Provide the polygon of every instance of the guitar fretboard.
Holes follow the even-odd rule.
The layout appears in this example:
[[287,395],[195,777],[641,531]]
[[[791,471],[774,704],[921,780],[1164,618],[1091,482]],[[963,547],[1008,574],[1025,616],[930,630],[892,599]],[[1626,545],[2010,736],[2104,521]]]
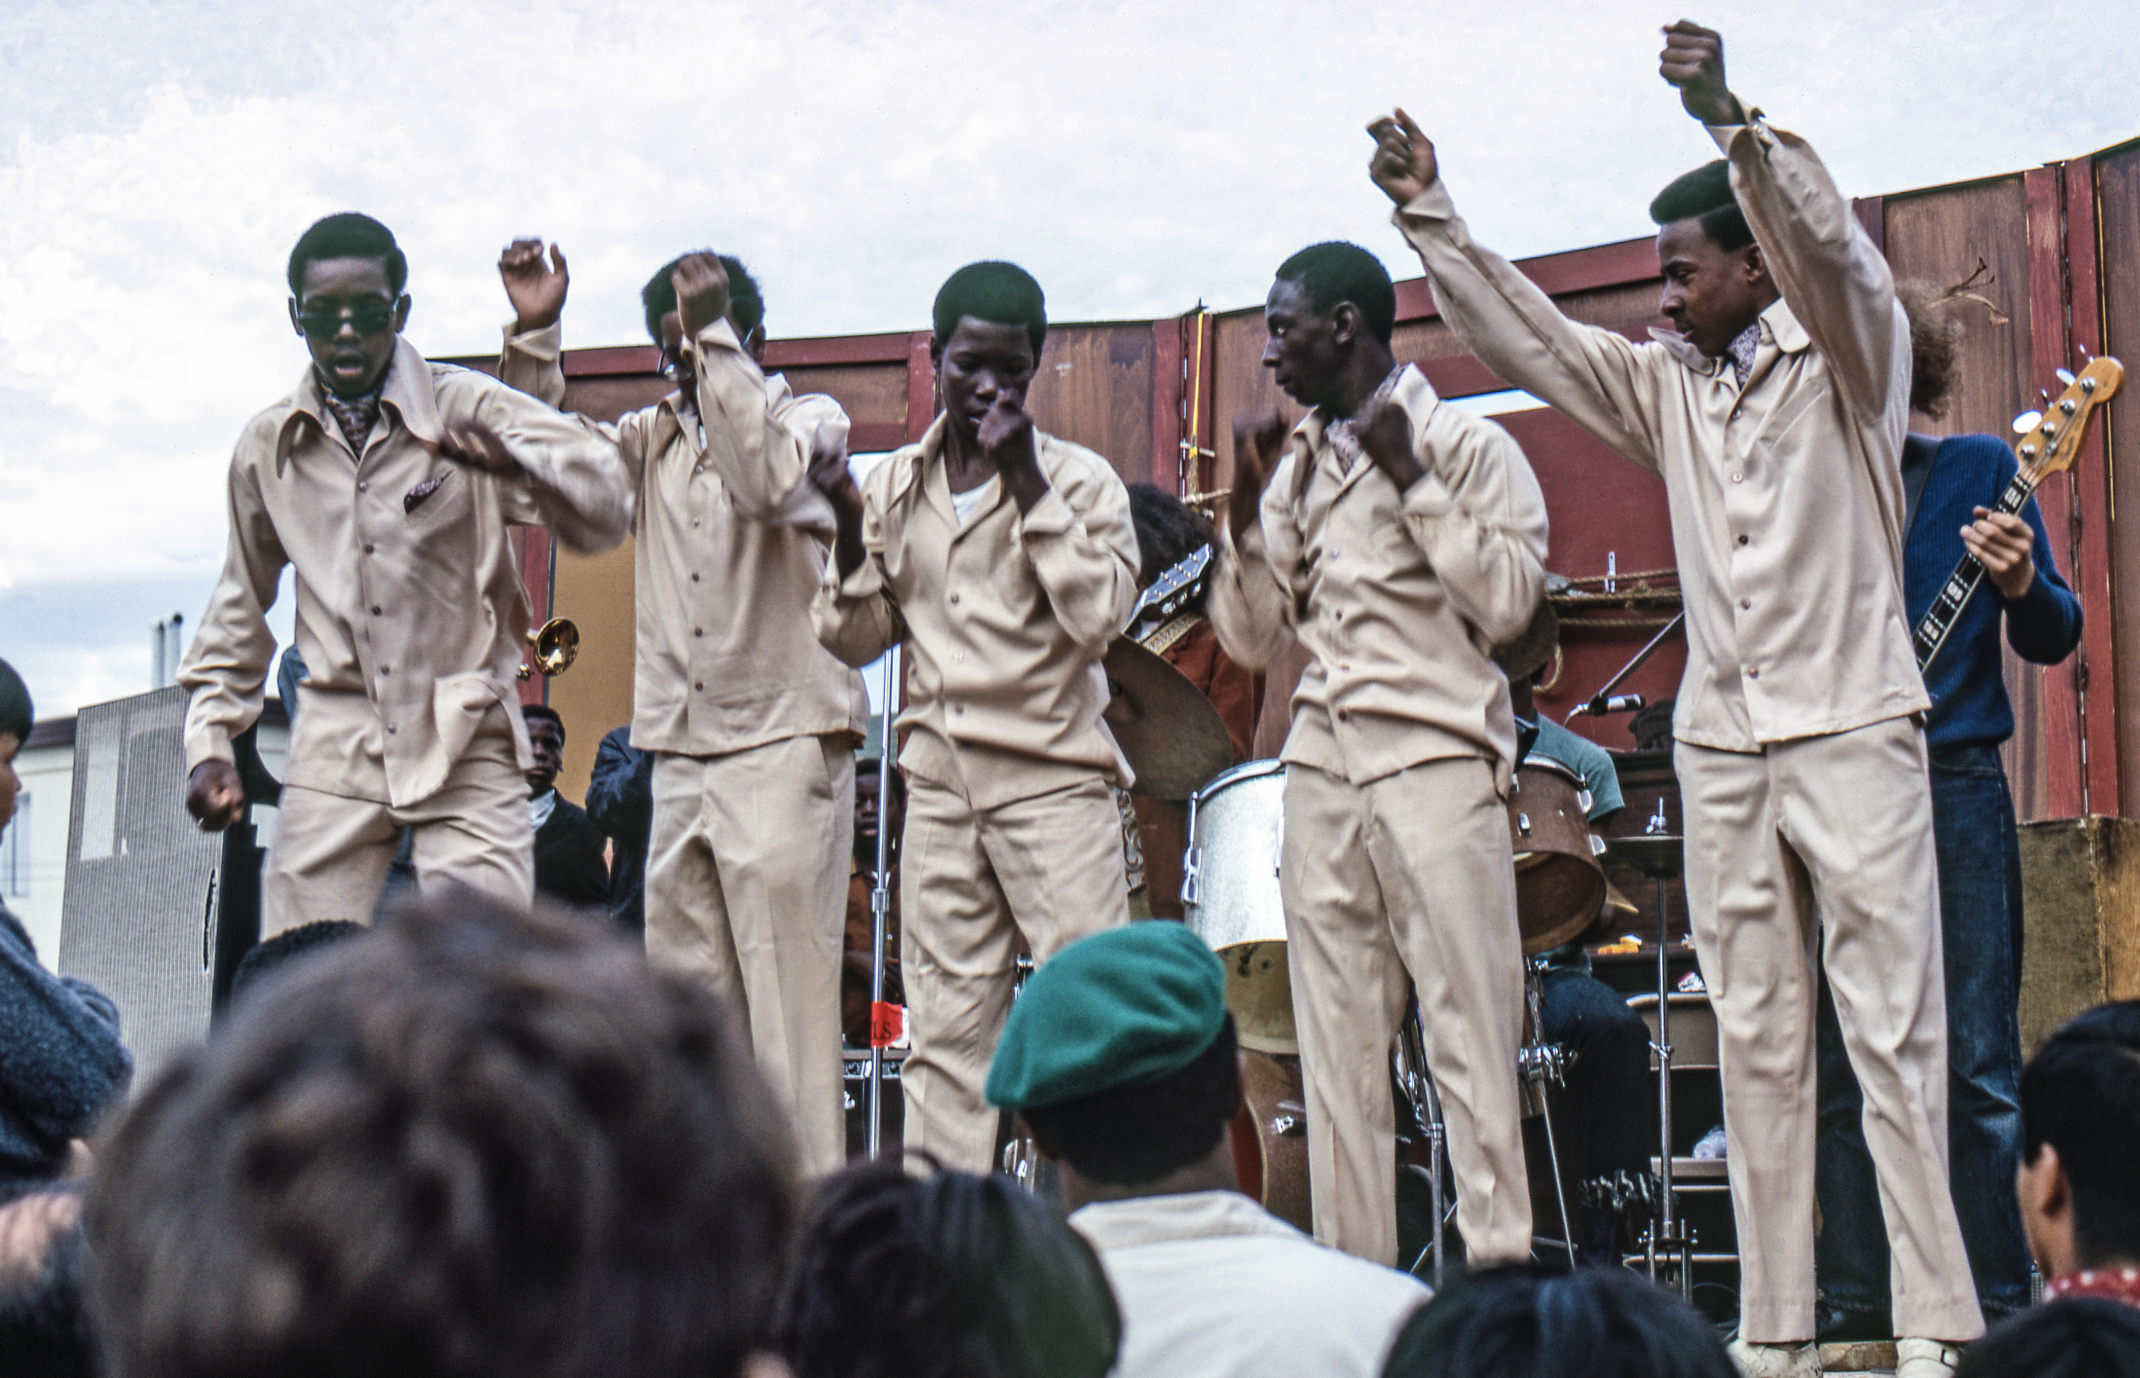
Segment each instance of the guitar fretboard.
[[[1974,556],[1965,553],[1918,625],[1913,640],[1916,657],[1921,672],[1927,669],[1947,638],[1955,622],[1987,572]],[[2024,469],[2016,473],[1992,509],[2008,515],[2017,514],[2033,493],[2039,478]]]

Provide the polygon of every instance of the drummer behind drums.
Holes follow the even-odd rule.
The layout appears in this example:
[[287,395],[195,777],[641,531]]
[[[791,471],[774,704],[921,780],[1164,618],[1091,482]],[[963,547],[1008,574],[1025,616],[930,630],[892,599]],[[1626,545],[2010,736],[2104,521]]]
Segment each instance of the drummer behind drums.
[[1308,248],[1281,265],[1267,301],[1265,362],[1286,394],[1312,409],[1289,434],[1278,416],[1236,419],[1234,492],[1208,608],[1226,652],[1247,668],[1262,669],[1295,637],[1311,656],[1291,702],[1280,875],[1306,1097],[1315,1233],[1326,1242],[1385,1265],[1396,1261],[1394,1122],[1388,1059],[1410,982],[1417,990],[1427,1057],[1445,1111],[1462,1236],[1473,1265],[1528,1257],[1531,1227],[1517,1088],[1523,973],[1506,811],[1516,740],[1506,680],[1489,653],[1524,630],[1543,592],[1548,520],[1540,489],[1521,450],[1500,427],[1440,402],[1423,375],[1391,354],[1395,291],[1376,257],[1349,243]]

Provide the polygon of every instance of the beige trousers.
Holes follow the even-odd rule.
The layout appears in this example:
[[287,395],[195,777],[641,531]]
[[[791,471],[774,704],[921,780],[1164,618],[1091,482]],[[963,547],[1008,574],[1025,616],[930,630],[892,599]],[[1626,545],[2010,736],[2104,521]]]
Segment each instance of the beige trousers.
[[1933,825],[1923,733],[1909,718],[1899,718],[1855,730],[1776,744],[1751,755],[1678,744],[1675,755],[1686,823],[1686,891],[1695,942],[1719,1026],[1728,1158],[1742,1269],[1742,1337],[1754,1342],[1789,1343],[1815,1337],[1815,973],[1825,925],[1826,970],[1850,1060],[1864,1091],[1863,1122],[1890,1236],[1893,1317],[1898,1335],[1949,1340],[1971,1339],[1984,1330],[1965,1249],[1949,1193],[1944,989]]
[[1390,1082],[1391,1049],[1409,984],[1416,988],[1429,1067],[1442,1103],[1458,1197],[1458,1221],[1471,1265],[1529,1258],[1532,1219],[1521,1135],[1517,1061],[1523,1009],[1523,968],[1507,817],[1488,761],[1471,758],[1425,762],[1359,787],[1311,767],[1288,765],[1280,881],[1306,1094],[1310,1179],[1316,1236],[1329,1244],[1384,1266],[1397,1263],[1394,1118]]
[[710,758],[658,752],[653,778],[653,809],[646,885],[646,940],[650,962],[702,981],[726,1003],[749,1039],[762,1073],[791,1117],[805,1174],[835,1171],[845,1160],[839,993],[839,973],[853,822],[854,762],[842,739],[804,735]]
[[929,1152],[950,1169],[989,1173],[999,1116],[985,1101],[985,1080],[1013,998],[1017,935],[1023,933],[1037,964],[1080,937],[1128,923],[1121,820],[1111,787],[1096,777],[1077,785],[989,809],[975,808],[954,791],[919,777],[912,777],[901,856],[902,974],[909,1007],[912,1049],[902,1068],[906,1148]]
[[528,808],[528,788],[502,707],[492,711],[438,792],[408,809],[290,785],[283,787],[275,833],[262,878],[262,939],[310,922],[334,918],[369,924],[404,828],[413,830],[413,861],[420,885],[461,884],[521,908],[531,903],[533,894],[533,835]]

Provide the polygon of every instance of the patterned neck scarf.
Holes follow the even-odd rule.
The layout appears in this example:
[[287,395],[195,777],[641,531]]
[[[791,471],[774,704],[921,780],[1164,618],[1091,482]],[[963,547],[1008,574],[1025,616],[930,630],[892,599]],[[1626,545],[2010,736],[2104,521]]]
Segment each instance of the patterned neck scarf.
[[1325,430],[1325,437],[1342,460],[1344,472],[1349,473],[1362,457],[1364,450],[1354,430],[1354,419],[1377,403],[1387,402],[1406,366],[1400,361],[1380,384],[1369,401],[1357,409],[1353,415],[1333,422]]
[[1760,341],[1760,324],[1757,320],[1737,335],[1728,347],[1737,385],[1743,389],[1751,373]]
[[2054,1278],[2045,1287],[2045,1301],[2082,1298],[2104,1299],[2140,1309],[2140,1269],[2127,1268],[2091,1269]]
[[319,380],[322,401],[333,416],[353,453],[359,456],[363,454],[366,442],[379,417],[383,394],[392,364],[371,391],[354,398],[344,399],[333,393],[323,380]]

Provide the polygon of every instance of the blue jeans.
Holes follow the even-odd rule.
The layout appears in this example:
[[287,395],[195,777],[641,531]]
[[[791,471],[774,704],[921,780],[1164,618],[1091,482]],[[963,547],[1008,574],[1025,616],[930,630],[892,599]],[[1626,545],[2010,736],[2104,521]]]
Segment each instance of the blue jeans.
[[[1949,1063],[1949,1135],[1951,1188],[1981,1307],[1988,1322],[2028,1306],[2028,1256],[2012,1183],[2020,1149],[2018,996],[2022,956],[2021,876],[2013,808],[1996,747],[1958,746],[1930,750],[1930,769],[1941,900]],[[1828,1305],[1854,1311],[1886,1311],[1889,1306],[1889,1251],[1874,1175],[1862,1132],[1863,1102],[1844,1049],[1826,980],[1819,993],[1817,1188],[1823,1223],[1816,1252],[1820,1290]]]

